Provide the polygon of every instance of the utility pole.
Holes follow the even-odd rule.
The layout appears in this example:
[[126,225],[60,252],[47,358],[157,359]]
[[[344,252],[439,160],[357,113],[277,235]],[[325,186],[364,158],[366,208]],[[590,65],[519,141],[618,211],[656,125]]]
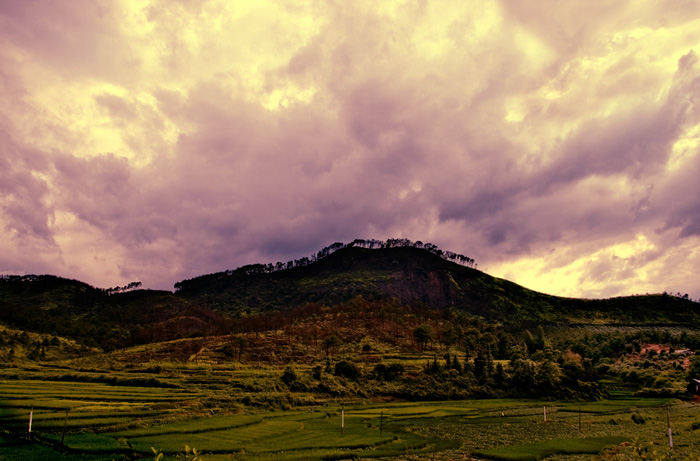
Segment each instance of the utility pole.
[[31,440],[32,425],[33,415],[33,404],[30,411],[29,425],[28,430],[28,439]]
[[64,445],[66,431],[67,425],[67,420],[70,409],[67,409],[66,412],[64,423],[63,431],[62,436],[61,445]]
[[667,425],[668,430],[669,444],[670,448],[673,448],[673,444],[672,431],[670,421],[670,412],[668,404],[666,404]]
[[581,407],[579,404],[578,421],[578,427],[579,433],[581,430]]

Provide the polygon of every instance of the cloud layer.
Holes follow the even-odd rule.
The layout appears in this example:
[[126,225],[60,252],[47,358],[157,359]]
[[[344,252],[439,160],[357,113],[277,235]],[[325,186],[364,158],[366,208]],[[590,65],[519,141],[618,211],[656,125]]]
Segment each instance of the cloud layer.
[[271,262],[305,256],[334,241],[398,237],[427,241],[476,259],[482,269],[545,292],[572,296],[601,297],[668,290],[700,297],[697,278],[700,255],[700,63],[700,7],[693,1],[561,2],[555,6],[534,2],[260,2],[205,2],[150,0],[50,2],[5,0],[0,9],[0,273],[54,273],[104,287],[140,280],[147,287],[168,289],[181,279],[255,262]]

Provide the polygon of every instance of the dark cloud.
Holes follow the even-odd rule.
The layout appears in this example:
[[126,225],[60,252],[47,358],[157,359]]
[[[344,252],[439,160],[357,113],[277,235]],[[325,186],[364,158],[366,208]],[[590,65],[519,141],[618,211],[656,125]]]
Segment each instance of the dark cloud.
[[[2,90],[10,108],[0,109],[0,165],[1,223],[16,243],[31,244],[36,263],[24,266],[95,275],[102,285],[124,284],[107,278],[141,279],[146,286],[167,288],[179,279],[256,262],[271,262],[305,256],[330,243],[363,238],[409,237],[475,257],[483,268],[540,256],[547,260],[537,270],[570,270],[574,283],[590,294],[620,294],[643,271],[658,285],[667,253],[677,255],[700,234],[697,147],[691,138],[700,120],[698,57],[684,43],[695,2],[651,5],[641,9],[639,2],[562,2],[544,7],[538,2],[485,2],[477,6],[422,3],[395,9],[384,4],[348,5],[343,3],[220,5],[185,1],[172,5],[157,1],[137,10],[95,2],[42,3],[8,1],[0,6],[4,51],[0,51]],[[666,42],[646,40],[662,27],[679,27]],[[0,256],[0,270],[22,267],[20,256]],[[664,55],[676,56],[675,75],[668,70]],[[681,155],[679,139],[690,139]]]
[[0,6],[0,25],[4,31],[3,37],[13,43],[19,45],[35,59],[51,65],[53,70],[69,78],[89,76],[105,78],[113,78],[117,75],[128,78],[131,70],[139,65],[138,61],[129,46],[120,39],[121,32],[117,27],[120,19],[117,6],[95,1],[87,2],[72,0],[58,3],[52,2],[48,3],[36,0],[4,0]]
[[[650,214],[641,215],[632,211],[640,209],[640,203],[649,202],[652,191],[648,185],[663,178],[673,145],[682,131],[699,123],[695,100],[697,96],[697,69],[688,63],[696,61],[691,51],[680,60],[678,72],[665,100],[661,104],[651,100],[642,100],[637,107],[600,119],[596,118],[583,123],[581,127],[557,144],[556,160],[529,173],[502,167],[499,175],[488,183],[478,183],[478,189],[460,199],[444,201],[440,211],[443,219],[462,220],[478,226],[488,237],[489,245],[498,245],[504,242],[517,243],[524,253],[528,251],[527,241],[542,240],[548,233],[544,227],[561,231],[565,228],[589,237],[596,234],[595,229],[603,227],[611,234],[623,226],[640,225],[639,219],[651,220]],[[614,182],[623,177],[639,187],[629,190],[627,197],[605,196],[611,191],[615,196],[614,187],[586,194],[585,182],[593,178],[608,178]],[[546,208],[555,209],[559,219],[539,219],[547,213]],[[532,210],[533,202],[547,204],[536,211]],[[646,191],[642,199],[636,191],[643,187]],[[666,213],[661,209],[655,209],[654,213]]]
[[94,98],[96,102],[107,110],[110,116],[120,119],[134,119],[137,115],[136,111],[131,103],[120,97],[111,94],[105,93]]
[[684,238],[700,235],[700,150],[697,146],[694,152],[688,154],[693,156],[693,161],[682,170],[677,172],[653,200],[651,205],[666,217],[665,224],[659,231],[677,231],[679,237]]
[[64,209],[68,210],[86,222],[94,225],[111,227],[116,226],[128,217],[130,207],[134,206],[134,190],[129,183],[130,172],[126,159],[118,158],[111,154],[106,154],[87,159],[74,157],[70,155],[57,155],[54,159],[56,185],[62,194],[57,199],[58,204]]
[[2,198],[0,206],[4,218],[6,230],[11,234],[28,235],[52,242],[53,236],[48,224],[53,212],[51,207],[47,204],[48,186],[40,175],[46,172],[46,161],[43,154],[35,150],[18,145],[7,131],[0,130],[0,149],[4,155],[0,159],[0,194]]

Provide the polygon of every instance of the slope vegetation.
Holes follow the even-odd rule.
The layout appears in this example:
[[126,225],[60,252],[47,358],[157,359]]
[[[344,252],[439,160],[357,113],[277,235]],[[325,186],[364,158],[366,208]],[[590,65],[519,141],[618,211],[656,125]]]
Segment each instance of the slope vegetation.
[[179,283],[177,295],[210,308],[236,315],[282,310],[312,302],[333,305],[348,301],[358,296],[375,301],[395,298],[405,305],[423,304],[431,309],[451,309],[492,322],[497,322],[516,327],[524,327],[535,324],[586,323],[590,322],[660,324],[682,323],[688,326],[698,324],[698,304],[688,300],[666,295],[633,296],[602,300],[588,300],[557,297],[536,292],[506,280],[496,278],[478,270],[451,262],[423,249],[411,247],[372,249],[348,247],[339,250],[323,259],[302,267],[272,272],[239,271],[216,273]]
[[324,249],[317,258],[299,260],[296,264],[258,265],[198,277],[177,283],[175,292],[142,290],[115,293],[95,288],[81,282],[48,275],[36,276],[7,276],[0,279],[0,322],[13,328],[76,339],[79,343],[111,349],[190,336],[228,333],[226,318],[237,318],[294,310],[309,304],[330,307],[341,305],[358,298],[371,302],[394,302],[413,309],[440,311],[450,310],[467,317],[517,330],[542,325],[608,324],[637,325],[681,325],[688,328],[699,327],[698,303],[665,294],[594,300],[561,298],[532,291],[509,281],[493,277],[472,267],[473,260],[453,253],[412,245],[386,245],[373,249],[352,245],[334,244],[332,252]]

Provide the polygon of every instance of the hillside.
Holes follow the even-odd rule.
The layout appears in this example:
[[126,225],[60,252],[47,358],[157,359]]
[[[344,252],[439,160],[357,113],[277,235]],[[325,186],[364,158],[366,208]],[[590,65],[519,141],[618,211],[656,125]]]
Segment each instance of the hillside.
[[28,331],[67,337],[89,346],[97,346],[109,350],[134,344],[167,340],[192,334],[205,334],[217,331],[221,323],[221,316],[212,310],[203,308],[166,291],[140,290],[126,293],[110,294],[81,282],[48,275],[8,277],[0,279],[0,322],[8,326]]
[[[507,328],[516,330],[543,325],[601,324],[672,325],[696,328],[700,325],[698,303],[668,295],[650,295],[598,300],[569,299],[542,294],[447,259],[433,246],[426,248],[384,245],[373,249],[335,243],[332,252],[318,252],[322,257],[279,270],[270,270],[273,266],[256,265],[194,278],[177,283],[175,292],[144,290],[115,293],[95,288],[81,282],[48,275],[3,277],[0,281],[0,323],[24,330],[67,337],[88,345],[111,349],[190,336],[228,333],[225,318],[249,317],[258,314],[290,311],[308,305],[337,306],[358,298],[378,304],[396,302],[415,311],[450,311],[489,324],[500,324]],[[474,262],[467,258],[447,252],[451,259]]]
[[698,326],[700,310],[698,303],[668,295],[654,295],[623,297],[604,300],[586,300],[557,297],[539,293],[503,279],[496,278],[478,270],[448,261],[433,253],[420,248],[404,247],[373,249],[345,247],[314,263],[301,267],[268,273],[244,271],[222,272],[180,282],[177,295],[210,308],[235,315],[274,311],[310,303],[333,305],[348,301],[358,296],[375,301],[396,298],[404,305],[422,305],[432,309],[452,309],[484,320],[519,327],[544,323],[548,324],[601,322],[647,324],[670,324],[681,323],[687,326]]

